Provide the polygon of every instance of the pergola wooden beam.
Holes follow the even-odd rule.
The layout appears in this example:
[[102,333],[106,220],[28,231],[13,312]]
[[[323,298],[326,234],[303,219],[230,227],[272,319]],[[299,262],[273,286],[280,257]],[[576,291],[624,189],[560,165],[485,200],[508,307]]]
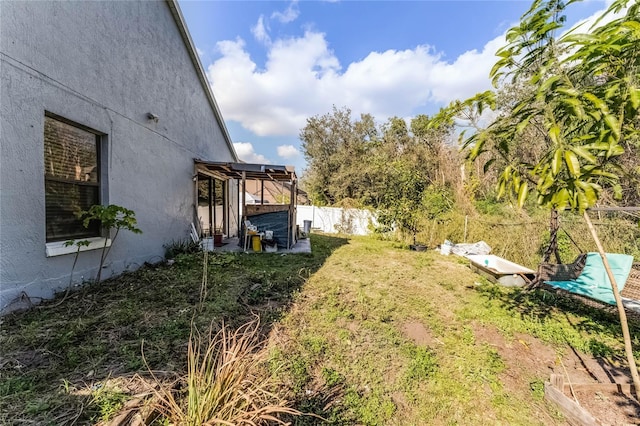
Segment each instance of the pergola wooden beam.
[[287,182],[292,180],[292,176],[295,176],[295,170],[293,166],[264,164],[246,163],[220,162],[214,162],[197,159],[194,160],[197,169],[205,174],[209,173],[227,179],[236,179],[240,180],[245,175],[245,179],[256,180],[270,180],[274,181]]

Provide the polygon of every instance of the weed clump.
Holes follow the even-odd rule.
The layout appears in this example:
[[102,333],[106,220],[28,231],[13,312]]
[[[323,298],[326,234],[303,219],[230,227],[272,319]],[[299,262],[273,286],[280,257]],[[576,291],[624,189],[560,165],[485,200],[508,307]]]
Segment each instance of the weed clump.
[[202,248],[199,243],[195,242],[189,238],[185,239],[179,240],[174,240],[164,245],[165,251],[165,259],[175,259],[177,255],[186,254],[192,254],[201,252]]
[[259,340],[259,320],[253,320],[242,325],[234,331],[228,329],[224,322],[218,332],[214,334],[211,330],[205,338],[193,326],[188,344],[187,375],[176,385],[169,386],[162,384],[156,392],[157,399],[156,410],[163,414],[172,424],[187,425],[228,424],[266,424],[270,422],[286,424],[278,417],[283,414],[298,416],[300,412],[288,406],[287,401],[271,391],[277,386],[275,376],[268,373],[266,366],[268,358],[267,348]]

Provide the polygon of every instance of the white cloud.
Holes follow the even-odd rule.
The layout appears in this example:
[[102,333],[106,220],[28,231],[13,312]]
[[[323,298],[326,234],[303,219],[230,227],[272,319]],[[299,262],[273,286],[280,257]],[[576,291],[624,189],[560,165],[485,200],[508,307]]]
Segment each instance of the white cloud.
[[300,13],[298,7],[297,0],[292,1],[284,12],[276,12],[272,13],[271,18],[276,19],[283,23],[288,23],[296,20]]
[[196,51],[198,55],[199,56],[201,57],[204,53],[201,49],[196,46]]
[[280,157],[285,159],[289,159],[299,157],[301,154],[299,150],[295,147],[292,145],[281,145],[277,147],[277,152]]
[[[605,16],[598,22],[598,19],[600,19],[604,11],[605,11],[610,7],[613,2],[612,0],[607,0],[605,3],[605,8],[601,10],[597,11],[590,16],[579,21],[572,28],[576,28],[578,33],[587,33],[591,31],[595,28],[603,25],[621,17],[627,12],[628,7],[625,7],[620,11],[616,13],[611,13]],[[597,22],[597,26],[595,25]]]
[[467,97],[489,87],[488,73],[495,60],[494,55],[499,39],[489,42],[481,52],[473,51],[467,52],[451,63],[444,61],[430,46],[419,46],[414,49],[373,52],[360,61],[351,63],[343,72],[340,62],[331,49],[322,33],[307,31],[302,37],[274,40],[268,51],[265,68],[260,71],[249,55],[242,40],[224,41],[218,44],[222,57],[209,66],[207,73],[225,118],[239,122],[246,128],[260,136],[279,135],[297,135],[308,117],[330,111],[333,105],[350,107],[356,116],[362,113],[370,113],[383,120],[390,116],[412,116],[415,109],[432,102],[445,104],[454,99]]
[[431,88],[432,100],[439,103],[446,104],[455,99],[464,99],[477,93],[491,88],[489,73],[496,61],[495,52],[506,43],[502,35],[486,43],[481,52],[474,50],[468,51],[462,54],[451,63],[440,61],[434,65],[429,74],[429,84]]
[[233,144],[239,159],[245,162],[250,163],[256,163],[271,164],[271,161],[267,159],[264,155],[256,153],[252,144],[248,142],[239,142]]
[[[355,117],[362,113],[370,113],[380,121],[392,116],[410,117],[423,111],[426,105],[443,106],[456,99],[463,99],[490,88],[489,71],[496,61],[495,52],[505,43],[503,34],[487,42],[481,50],[470,50],[448,61],[433,46],[421,45],[412,49],[371,52],[361,60],[343,65],[331,49],[323,33],[307,30],[303,36],[273,40],[267,46],[267,59],[265,65],[259,67],[250,56],[242,39],[222,41],[217,45],[222,56],[207,68],[207,74],[225,119],[236,121],[259,136],[297,136],[308,117],[329,112],[333,106],[350,108]],[[263,20],[259,20],[254,32],[255,37],[268,37]],[[297,8],[293,2],[287,10]]]
[[266,26],[264,20],[264,16],[261,14],[255,26],[251,28],[251,31],[257,41],[267,44],[267,45],[271,43],[271,40]]

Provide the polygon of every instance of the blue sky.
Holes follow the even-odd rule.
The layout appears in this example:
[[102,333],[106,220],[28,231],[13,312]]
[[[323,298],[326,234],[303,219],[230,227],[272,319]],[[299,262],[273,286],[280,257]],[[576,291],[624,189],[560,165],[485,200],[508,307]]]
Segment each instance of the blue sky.
[[[418,114],[433,114],[453,100],[465,98],[490,87],[488,73],[495,60],[495,51],[504,44],[504,34],[530,6],[530,1],[495,1],[479,0],[457,1],[213,1],[179,0],[180,6],[239,156],[244,161],[294,165],[300,174],[305,166],[298,135],[309,117],[330,112],[333,106],[350,108],[354,117],[370,112],[381,123],[393,115],[409,119]],[[604,1],[593,0],[570,6],[566,14],[570,24],[589,17],[606,7]]]

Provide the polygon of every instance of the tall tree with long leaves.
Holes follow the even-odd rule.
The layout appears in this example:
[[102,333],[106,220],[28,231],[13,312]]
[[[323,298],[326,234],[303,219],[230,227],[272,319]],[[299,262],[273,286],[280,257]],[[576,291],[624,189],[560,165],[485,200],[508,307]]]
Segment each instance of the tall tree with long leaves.
[[[582,214],[598,247],[610,280],[620,316],[627,357],[637,393],[640,385],[624,310],[615,279],[586,209],[596,204],[605,189],[619,197],[623,194],[619,179],[623,172],[618,160],[630,144],[637,145],[640,135],[638,124],[640,108],[640,4],[627,0],[616,0],[591,27],[571,29],[558,36],[565,26],[564,12],[568,5],[559,0],[536,0],[517,26],[507,32],[507,45],[497,52],[498,59],[490,74],[496,87],[508,83],[526,87],[520,100],[509,105],[485,128],[475,132],[463,142],[473,160],[488,151],[491,155],[490,163],[499,160],[502,166],[498,182],[498,192],[500,196],[510,192],[516,195],[519,205],[523,205],[531,191],[535,193],[538,204],[559,210],[574,210]],[[489,91],[463,102],[453,104],[439,115],[439,122],[450,121],[462,111],[469,110],[480,111],[495,107],[496,93]],[[517,154],[518,143],[525,133],[536,135],[542,148],[541,156],[526,158]]]

